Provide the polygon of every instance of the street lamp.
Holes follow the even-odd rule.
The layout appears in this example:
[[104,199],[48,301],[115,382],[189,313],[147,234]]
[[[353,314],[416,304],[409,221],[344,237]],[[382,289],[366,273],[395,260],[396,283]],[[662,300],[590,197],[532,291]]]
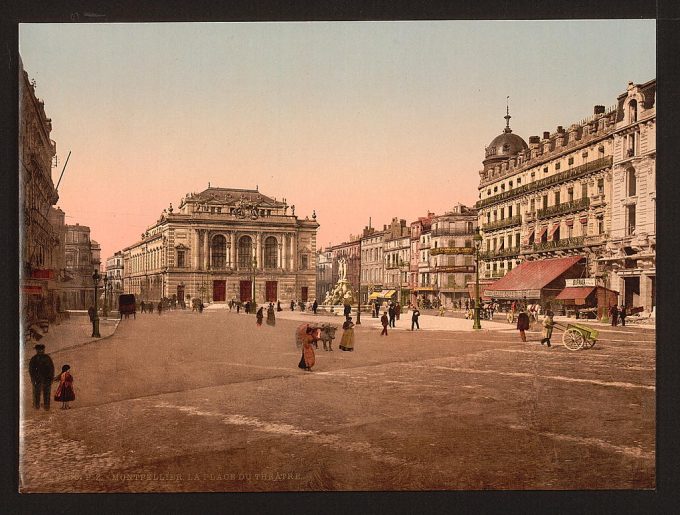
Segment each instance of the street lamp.
[[[356,325],[361,325],[361,249],[359,246],[359,250],[358,259],[359,260],[358,267],[358,301],[357,316]],[[356,258],[355,261],[356,263]]]
[[479,232],[479,227],[477,227],[476,232],[473,238],[475,249],[476,271],[476,285],[475,296],[474,319],[473,329],[479,330],[481,327],[479,314],[480,306],[479,277],[479,253],[482,242],[482,238]]
[[104,296],[103,315],[104,317],[108,317],[108,283],[109,279],[106,273],[103,277],[104,285]]
[[92,322],[93,324],[92,337],[100,338],[99,326],[98,305],[98,287],[99,281],[101,277],[97,269],[95,269],[92,277],[94,284],[94,314]]
[[[253,270],[252,278],[253,276],[252,285],[252,294],[251,303],[254,307],[255,305],[255,283],[257,260],[255,255],[253,255],[252,266],[252,272]],[[255,310],[252,311],[255,312]]]

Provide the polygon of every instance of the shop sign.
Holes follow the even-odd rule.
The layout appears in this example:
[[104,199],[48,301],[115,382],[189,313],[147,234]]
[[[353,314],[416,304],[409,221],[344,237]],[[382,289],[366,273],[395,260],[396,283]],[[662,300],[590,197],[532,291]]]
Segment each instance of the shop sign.
[[578,278],[574,279],[565,279],[566,287],[592,287],[596,286],[596,278]]

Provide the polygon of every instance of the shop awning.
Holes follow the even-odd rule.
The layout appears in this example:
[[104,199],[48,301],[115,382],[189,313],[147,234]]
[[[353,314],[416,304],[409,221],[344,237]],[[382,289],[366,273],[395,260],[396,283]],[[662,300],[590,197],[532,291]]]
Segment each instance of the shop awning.
[[378,298],[381,296],[381,292],[372,292],[368,297],[369,300],[373,300]]
[[555,233],[560,227],[560,223],[558,222],[554,224],[550,230],[548,237],[548,238],[551,242]]
[[590,287],[567,287],[562,290],[556,297],[556,299],[561,300],[574,300],[577,305],[585,304],[585,299],[597,288],[594,286]]
[[574,221],[573,219],[567,219],[565,222],[568,227],[573,227]]
[[541,227],[539,231],[536,235],[535,240],[537,242],[541,240],[543,236],[546,232],[548,228],[546,225],[545,227]]
[[422,286],[424,287],[419,287],[415,289],[415,291],[422,292],[431,292],[435,291],[435,288],[433,287],[428,287]]
[[529,227],[524,237],[523,242],[524,245],[528,245],[530,241],[531,237],[534,232],[534,228],[533,227]]
[[505,298],[520,299],[525,297],[529,299],[539,299],[541,290],[581,260],[583,256],[571,256],[563,258],[526,261],[522,263],[493,284],[492,288],[485,289],[482,294],[495,298]]
[[396,294],[396,290],[384,290],[380,291],[376,291],[372,293],[368,296],[368,299],[371,300],[379,298],[390,298]]

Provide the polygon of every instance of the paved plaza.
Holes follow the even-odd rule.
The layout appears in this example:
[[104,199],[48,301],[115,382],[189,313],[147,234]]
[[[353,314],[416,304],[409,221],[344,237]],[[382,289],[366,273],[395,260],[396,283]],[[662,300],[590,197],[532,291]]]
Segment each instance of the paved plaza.
[[276,326],[256,326],[254,316],[211,307],[200,314],[189,310],[147,314],[120,321],[103,321],[101,341],[90,338],[87,317],[73,317],[43,338],[57,368],[70,363],[77,397],[69,411],[54,403],[50,411],[32,409],[26,363],[22,369],[21,486],[23,492],[129,492],[232,491],[531,489],[620,489],[655,488],[655,331],[649,327],[610,327],[596,324],[601,338],[592,349],[573,352],[563,348],[559,331],[550,349],[540,345],[538,327],[523,344],[514,328],[502,320],[484,323],[482,331],[470,331],[471,322],[458,317],[420,316],[422,330],[410,332],[410,317],[404,315],[387,337],[381,336],[378,320],[363,314],[353,353],[338,351],[340,329],[332,352],[316,351],[316,364],[311,374],[296,367],[300,357],[293,335],[301,321],[329,321],[340,326],[341,317],[315,316],[308,312],[279,312]]

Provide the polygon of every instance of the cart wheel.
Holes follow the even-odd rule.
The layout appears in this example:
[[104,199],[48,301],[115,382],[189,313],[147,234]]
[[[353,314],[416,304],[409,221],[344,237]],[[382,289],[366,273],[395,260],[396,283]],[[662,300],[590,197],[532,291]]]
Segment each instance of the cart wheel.
[[584,339],[580,332],[574,329],[567,329],[563,334],[563,343],[566,348],[572,351],[578,350],[582,348],[584,341]]
[[589,349],[593,347],[595,345],[596,341],[595,339],[584,339],[583,346],[584,349]]

